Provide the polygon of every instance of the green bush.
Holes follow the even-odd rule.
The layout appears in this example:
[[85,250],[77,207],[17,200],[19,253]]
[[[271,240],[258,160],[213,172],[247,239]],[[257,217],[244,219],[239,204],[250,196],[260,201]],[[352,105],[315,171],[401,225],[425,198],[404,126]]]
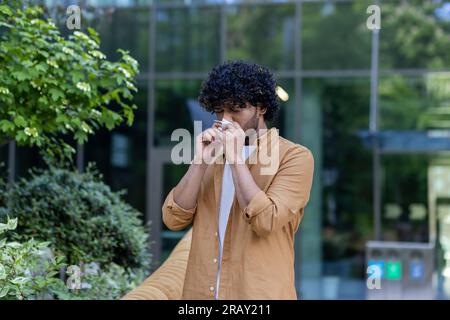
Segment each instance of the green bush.
[[39,242],[32,239],[21,243],[13,241],[8,241],[5,237],[1,238],[4,233],[10,233],[17,228],[17,219],[8,219],[7,224],[0,222],[0,300],[58,299],[67,300],[117,299],[137,286],[147,276],[142,269],[135,272],[112,263],[104,268],[103,272],[96,263],[77,266],[67,266],[64,255],[55,257],[49,246],[49,242]]
[[13,239],[24,241],[33,238],[43,241],[49,241],[56,253],[66,256],[69,265],[76,265],[93,262],[98,263],[101,269],[105,270],[113,263],[130,271],[148,270],[150,262],[148,235],[143,226],[140,213],[122,200],[123,192],[112,192],[110,188],[101,181],[101,177],[90,165],[85,173],[79,173],[64,169],[54,168],[30,171],[31,176],[28,180],[23,178],[8,189],[4,187],[0,195],[0,219],[7,216],[19,218],[17,233]]
[[18,300],[29,299],[48,298],[52,296],[53,289],[57,287],[62,287],[63,283],[57,276],[62,265],[64,257],[60,256],[55,258],[48,247],[49,242],[38,242],[32,239],[22,243],[16,242],[7,242],[6,238],[1,238],[6,233],[16,228],[17,224],[17,219],[8,219],[6,224],[0,223],[0,299],[5,300],[20,299]]
[[86,271],[82,272],[78,283],[79,289],[70,287],[70,283],[74,283],[67,277],[65,285],[53,286],[52,288],[55,298],[62,300],[111,300],[120,298],[140,284],[144,280],[147,275],[141,270],[133,272],[113,263],[106,267],[105,266],[103,271],[96,267],[89,267],[89,272]]

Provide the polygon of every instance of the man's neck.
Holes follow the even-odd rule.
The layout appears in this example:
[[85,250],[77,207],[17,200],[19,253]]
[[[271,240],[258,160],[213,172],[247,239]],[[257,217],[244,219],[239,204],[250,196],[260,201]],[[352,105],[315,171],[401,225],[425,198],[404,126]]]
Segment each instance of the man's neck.
[[254,131],[257,131],[251,136],[246,136],[245,140],[245,144],[247,146],[251,144],[250,141],[252,142],[261,136],[261,130],[263,135],[267,130],[268,129],[266,123],[263,121],[262,121],[258,124],[258,128]]

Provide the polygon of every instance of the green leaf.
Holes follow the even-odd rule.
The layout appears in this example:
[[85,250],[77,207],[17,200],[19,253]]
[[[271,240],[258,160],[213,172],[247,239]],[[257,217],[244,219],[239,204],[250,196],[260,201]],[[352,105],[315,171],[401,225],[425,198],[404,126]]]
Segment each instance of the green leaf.
[[87,134],[84,132],[80,130],[76,132],[74,137],[75,137],[76,140],[78,144],[83,144],[86,140],[87,142]]
[[23,277],[17,277],[10,281],[10,282],[14,284],[22,285],[29,281],[29,278]]
[[8,219],[7,224],[7,228],[8,230],[12,230],[16,229],[18,220],[19,219],[15,218],[13,219]]
[[46,106],[48,105],[48,100],[45,96],[41,96],[38,100],[38,101],[41,105]]
[[132,125],[134,121],[134,113],[130,107],[125,107],[124,110],[124,114],[127,119],[127,122],[128,126],[132,126]]
[[7,132],[11,130],[14,130],[15,126],[14,125],[11,121],[5,120],[0,120],[0,128],[3,132]]
[[64,124],[68,122],[68,120],[69,120],[67,116],[63,114],[59,114],[56,118],[56,123],[60,124]]
[[41,242],[38,244],[38,248],[43,249],[49,246],[51,243],[50,241],[44,241],[46,242]]
[[52,271],[50,272],[45,276],[49,277],[53,277],[59,274],[60,273],[56,271]]
[[12,25],[4,22],[0,22],[0,26],[3,26],[7,28],[11,28],[14,26]]
[[112,130],[113,129],[115,125],[115,121],[111,111],[107,110],[102,112],[102,122],[104,123],[108,130]]
[[100,43],[99,35],[98,34],[93,28],[89,27],[87,29],[90,35],[95,41],[96,43]]
[[60,90],[56,88],[53,88],[49,90],[50,95],[51,95],[53,100],[56,101],[60,98],[61,98],[61,99],[65,97],[64,93]]
[[77,83],[81,81],[82,79],[83,81],[85,77],[84,73],[83,73],[79,71],[73,71],[71,75],[72,75],[72,81],[75,83]]
[[16,249],[21,247],[21,244],[17,242],[10,242],[6,244],[8,245],[7,246],[11,248],[15,248]]
[[13,15],[12,14],[12,12],[7,6],[1,5],[0,8],[0,12],[1,12],[9,16]]
[[0,263],[0,280],[6,279],[6,271],[4,266]]
[[[35,67],[35,69],[41,72],[42,73],[43,73],[47,72],[49,67],[48,66],[46,63],[42,62],[38,64]],[[41,53],[43,56],[48,57],[48,53],[47,53],[43,51]]]
[[45,278],[41,277],[37,277],[35,280],[36,284],[39,288],[42,288],[46,286],[46,283]]
[[12,76],[16,78],[17,80],[21,81],[25,80],[29,78],[29,76],[26,72],[20,71],[16,71],[12,73]]
[[5,297],[8,293],[10,288],[7,286],[6,286],[1,289],[0,290],[0,298],[1,298]]
[[23,117],[23,116],[18,115],[20,116],[15,117],[14,120],[14,124],[18,127],[22,127],[22,128],[27,126],[27,122],[26,121]]
[[26,141],[28,138],[24,131],[22,130],[21,130],[17,132],[15,138],[17,142],[19,142]]

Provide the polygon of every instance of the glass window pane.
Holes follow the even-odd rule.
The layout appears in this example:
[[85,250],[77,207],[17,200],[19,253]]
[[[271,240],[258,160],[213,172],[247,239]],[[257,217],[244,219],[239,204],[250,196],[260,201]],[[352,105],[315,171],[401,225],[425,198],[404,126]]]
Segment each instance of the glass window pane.
[[[109,6],[124,7],[130,7],[140,5],[150,5],[155,0],[84,0],[85,5],[93,7]],[[68,7],[69,6],[77,3],[76,1],[70,0],[40,0],[49,6],[54,6],[59,5]]]
[[380,35],[380,63],[382,68],[420,68],[441,69],[450,67],[450,15],[449,10],[444,8],[449,6],[448,2],[442,1],[428,1],[424,2],[410,1],[394,1],[382,3],[382,27]]
[[430,72],[423,76],[412,77],[398,76],[381,77],[379,88],[380,129],[385,130],[414,130],[418,131],[435,129],[444,130],[450,130],[450,73],[438,72]]
[[429,196],[427,175],[430,165],[430,161],[437,156],[413,154],[383,155],[381,161],[383,174],[382,187],[382,236],[384,241],[428,242],[428,202]]
[[0,180],[3,179],[7,180],[8,164],[8,143],[4,144],[5,145],[0,146]]
[[148,72],[149,40],[149,23],[150,11],[146,8],[112,8],[112,9],[100,11],[100,13],[92,18],[91,25],[99,32],[101,40],[101,48],[107,55],[109,59],[115,60],[121,55],[116,52],[118,48],[130,51],[131,56],[139,62],[140,73]]
[[211,7],[202,8],[194,7],[178,9],[161,9],[157,11],[156,40],[156,70],[160,72],[180,71],[207,71],[220,61],[220,36],[219,32],[220,26],[219,8]]
[[194,127],[193,120],[201,120],[202,118],[211,119],[216,118],[201,108],[197,100],[200,90],[201,84],[201,80],[160,80],[156,82],[156,101],[154,139],[154,145],[159,146],[175,145],[179,142],[171,142],[171,135],[174,130],[180,128],[186,129],[193,134]]
[[[307,79],[303,80],[302,107],[302,143],[312,151],[315,159],[315,179],[309,204],[305,210],[305,216],[301,225],[302,241],[302,277],[304,284],[316,280],[322,284],[320,296],[314,298],[331,299],[365,299],[365,278],[364,261],[365,243],[373,236],[372,181],[372,159],[371,150],[366,147],[360,137],[359,132],[368,128],[369,122],[369,101],[370,83],[368,78],[337,78],[335,79]],[[301,287],[305,298],[309,293],[307,287]],[[317,271],[318,264],[322,266],[321,271]]]
[[294,29],[295,5],[271,5],[269,6],[231,6],[227,8],[227,48],[226,59],[242,59],[251,61],[262,64],[274,70],[290,70],[294,68]]
[[125,197],[126,201],[143,213],[145,209],[146,172],[147,120],[147,96],[148,92],[146,83],[138,83],[138,92],[135,96],[134,103],[139,107],[135,112],[135,119],[132,126],[123,125],[111,131],[103,129],[95,133],[95,135],[90,137],[88,142],[85,146],[85,163],[91,162],[95,162],[100,171],[103,175],[106,183],[111,186],[113,190],[127,189]]
[[[16,180],[22,177],[29,177],[29,170],[35,168],[48,168],[40,153],[38,148],[34,147],[26,147],[22,146],[22,147],[17,146],[16,149]],[[72,143],[69,144],[73,147],[75,145]]]
[[369,69],[371,60],[371,32],[366,26],[366,21],[368,17],[366,10],[370,2],[365,1],[343,2],[321,1],[317,3],[304,3],[302,7],[302,68],[307,70],[348,69]]
[[[181,5],[200,4],[220,4],[241,3],[248,3],[250,4],[255,2],[255,0],[152,0],[155,2],[161,4],[177,4]],[[275,2],[280,3],[291,2],[294,0],[258,0],[258,2],[264,2],[271,3]]]
[[[176,186],[179,182],[188,169],[189,165],[176,165],[169,163],[163,165],[163,194],[161,198],[161,203],[160,207],[162,208],[163,202],[168,194],[172,188]],[[192,226],[187,226],[184,230],[178,231],[170,231],[161,220],[162,240],[162,248],[161,261],[164,261],[172,251],[182,237]]]
[[287,94],[284,98],[286,101],[279,99],[279,103],[280,107],[277,116],[270,122],[266,122],[268,127],[275,127],[279,129],[279,134],[284,137],[290,140],[295,140],[295,133],[298,127],[295,123],[295,114],[296,106],[298,106],[298,102],[295,95],[295,80],[291,78],[282,78],[277,80],[277,85]]

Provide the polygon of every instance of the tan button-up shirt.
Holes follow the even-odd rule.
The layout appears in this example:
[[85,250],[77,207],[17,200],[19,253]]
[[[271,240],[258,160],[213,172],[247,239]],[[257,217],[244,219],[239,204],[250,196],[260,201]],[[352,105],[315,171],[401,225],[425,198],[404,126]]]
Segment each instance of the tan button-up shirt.
[[[314,161],[311,152],[305,147],[294,143],[278,135],[278,129],[272,128],[255,140],[257,147],[246,162],[257,185],[261,189],[245,208],[241,208],[235,194],[230,213],[223,246],[223,253],[220,277],[219,299],[297,299],[295,287],[294,260],[294,237],[304,213],[304,209],[308,201],[312,184]],[[170,230],[180,230],[192,223],[193,228],[191,248],[188,261],[182,299],[215,299],[216,281],[219,252],[218,225],[220,198],[224,163],[215,163],[208,166],[203,178],[196,206],[189,210],[182,208],[174,202],[172,189],[165,200],[162,209],[163,222]],[[262,161],[264,155],[277,155],[269,157],[273,162],[268,165],[267,159]],[[275,160],[275,170],[260,170],[274,165]]]

